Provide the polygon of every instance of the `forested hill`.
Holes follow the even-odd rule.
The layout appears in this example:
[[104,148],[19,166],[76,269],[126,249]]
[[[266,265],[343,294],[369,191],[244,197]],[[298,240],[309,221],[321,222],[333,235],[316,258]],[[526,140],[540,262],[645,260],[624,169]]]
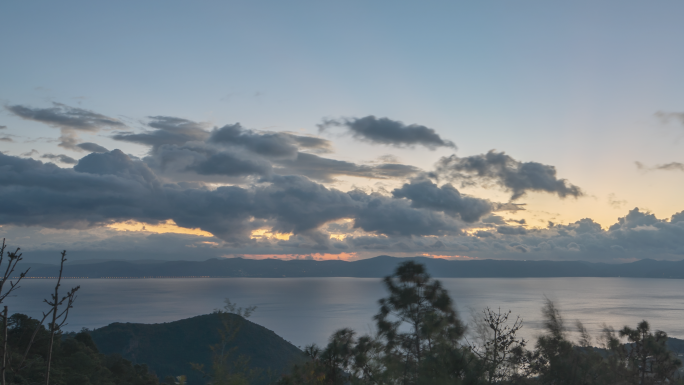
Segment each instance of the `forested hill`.
[[[350,262],[335,260],[324,261],[306,260],[282,260],[274,259],[256,260],[239,258],[223,259],[211,259],[204,261],[175,261],[150,263],[119,261],[67,264],[65,268],[65,276],[94,278],[113,277],[268,277],[272,278],[285,277],[358,277],[377,278],[386,276],[392,273],[399,262],[411,259],[426,265],[429,273],[435,278],[458,277],[630,277],[653,278],[684,278],[684,261],[661,261],[646,259],[631,263],[619,264],[594,263],[579,261],[535,261],[479,260],[454,261],[421,257],[409,258],[398,258],[387,256],[380,256],[374,258]],[[41,264],[33,266],[28,275],[30,277],[51,277],[57,275],[57,266]]]
[[239,325],[239,329],[232,340],[227,341],[226,346],[218,351],[230,352],[229,362],[238,361],[240,355],[250,359],[247,366],[264,370],[253,383],[268,383],[266,369],[270,369],[273,377],[289,371],[293,364],[299,362],[303,359],[302,351],[272,331],[234,314],[214,313],[167,323],[155,324],[116,323],[91,331],[91,336],[100,352],[107,354],[119,354],[134,363],[144,363],[161,379],[170,376],[187,375],[189,385],[204,383],[201,373],[191,367],[191,363],[204,364],[205,369],[210,372],[212,368],[213,353],[210,347],[221,342],[221,332],[227,333],[221,316],[233,326]]

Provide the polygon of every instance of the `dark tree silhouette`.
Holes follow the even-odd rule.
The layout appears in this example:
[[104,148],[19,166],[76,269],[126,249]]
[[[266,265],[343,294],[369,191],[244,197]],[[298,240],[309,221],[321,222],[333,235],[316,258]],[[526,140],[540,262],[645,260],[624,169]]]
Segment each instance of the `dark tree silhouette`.
[[487,383],[492,384],[515,378],[527,363],[524,357],[524,351],[527,341],[517,337],[516,333],[523,327],[522,319],[518,316],[512,323],[508,323],[512,311],[502,313],[500,307],[497,312],[487,307],[482,311],[482,315],[475,320],[481,328],[482,332],[479,343],[470,343],[471,350],[481,361],[485,371]]
[[[69,311],[71,309],[76,298],[76,293],[80,288],[80,286],[73,288],[64,295],[61,299],[59,296],[59,290],[61,283],[63,273],[64,263],[66,260],[66,249],[61,254],[60,268],[57,282],[55,288],[50,300],[46,299],[43,301],[50,306],[50,311],[42,316],[44,320],[47,314],[52,314],[52,320],[48,325],[48,329],[50,333],[49,345],[46,363],[45,384],[49,385],[50,371],[52,359],[54,340],[55,335],[66,323]],[[60,312],[62,306],[64,307]]]
[[[6,251],[6,245],[4,237],[0,249],[0,270],[2,269],[2,265],[7,257],[7,263],[0,281],[0,305],[12,293],[19,288],[19,282],[25,277],[29,270],[21,272],[15,281],[11,280],[17,265],[23,258],[18,247],[14,252]],[[0,371],[0,380],[2,385],[6,385],[6,380],[7,362],[9,358],[8,353],[7,340],[8,318],[8,309],[5,305],[2,313],[3,331],[3,340],[2,363]],[[4,285],[9,284],[9,289]]]

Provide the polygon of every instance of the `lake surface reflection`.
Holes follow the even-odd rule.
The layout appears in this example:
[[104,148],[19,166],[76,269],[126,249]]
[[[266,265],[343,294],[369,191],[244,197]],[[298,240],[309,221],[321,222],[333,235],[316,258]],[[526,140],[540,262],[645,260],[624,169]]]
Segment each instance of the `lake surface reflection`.
[[[242,306],[258,306],[251,320],[272,330],[299,347],[313,342],[324,344],[331,333],[342,327],[350,327],[363,334],[373,330],[373,316],[377,310],[377,300],[387,295],[380,279],[358,278],[215,278],[210,279],[70,279],[62,281],[64,290],[81,284],[78,298],[69,318],[67,330],[99,327],[116,322],[156,323],[173,321],[206,313],[223,306],[223,299],[228,298]],[[648,320],[653,328],[663,330],[673,337],[684,338],[684,280],[620,278],[447,278],[440,279],[455,301],[462,319],[467,322],[471,309],[480,310],[487,306],[511,311],[524,319],[523,335],[530,339],[539,333],[541,325],[541,309],[545,296],[554,301],[561,310],[567,325],[573,328],[577,318],[593,333],[599,333],[603,322],[618,329],[627,324],[633,326],[643,319]],[[41,301],[48,296],[54,284],[54,280],[24,280],[16,296],[5,299],[11,314],[17,312],[37,317],[47,307]]]

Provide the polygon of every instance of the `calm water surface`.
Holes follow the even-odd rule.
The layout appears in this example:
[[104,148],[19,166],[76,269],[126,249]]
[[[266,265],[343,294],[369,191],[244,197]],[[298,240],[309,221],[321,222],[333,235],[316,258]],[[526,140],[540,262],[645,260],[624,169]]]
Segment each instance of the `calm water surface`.
[[[115,322],[157,323],[173,321],[207,313],[223,305],[223,299],[228,298],[242,306],[258,306],[251,320],[272,330],[295,345],[303,346],[312,342],[324,344],[331,333],[342,327],[350,327],[362,333],[371,332],[373,327],[372,317],[377,312],[377,300],[387,295],[379,279],[347,278],[217,278],[213,279],[70,279],[64,281],[63,290],[78,285],[82,286],[76,303],[70,315],[67,330],[99,327]],[[455,300],[462,319],[468,321],[471,310],[480,310],[487,306],[511,311],[524,319],[524,337],[532,338],[539,333],[541,314],[540,310],[546,296],[557,304],[570,327],[577,318],[591,331],[597,333],[603,323],[619,328],[626,324],[633,326],[642,319],[647,319],[654,329],[662,329],[673,337],[684,338],[684,280],[620,278],[527,278],[523,279],[489,278],[450,278],[440,279]],[[48,296],[54,284],[54,280],[24,280],[15,297],[5,299],[11,313],[20,312],[36,317],[47,307],[41,301]]]

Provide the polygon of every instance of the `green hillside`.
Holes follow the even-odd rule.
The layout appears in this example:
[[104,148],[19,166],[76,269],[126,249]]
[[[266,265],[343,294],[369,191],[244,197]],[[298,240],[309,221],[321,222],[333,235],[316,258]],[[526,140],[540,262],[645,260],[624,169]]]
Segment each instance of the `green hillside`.
[[210,346],[218,343],[222,340],[219,331],[225,329],[221,317],[228,317],[229,322],[240,325],[240,329],[233,340],[227,343],[226,349],[235,348],[235,356],[243,355],[250,358],[249,364],[251,368],[269,369],[276,375],[287,372],[293,363],[302,360],[302,352],[296,347],[271,331],[263,327],[234,314],[215,313],[167,323],[157,324],[115,323],[92,331],[91,335],[100,352],[107,354],[117,353],[134,363],[144,363],[162,380],[168,376],[187,375],[189,384],[203,384],[202,375],[191,367],[191,363],[204,364],[206,368],[211,368],[212,356]]

